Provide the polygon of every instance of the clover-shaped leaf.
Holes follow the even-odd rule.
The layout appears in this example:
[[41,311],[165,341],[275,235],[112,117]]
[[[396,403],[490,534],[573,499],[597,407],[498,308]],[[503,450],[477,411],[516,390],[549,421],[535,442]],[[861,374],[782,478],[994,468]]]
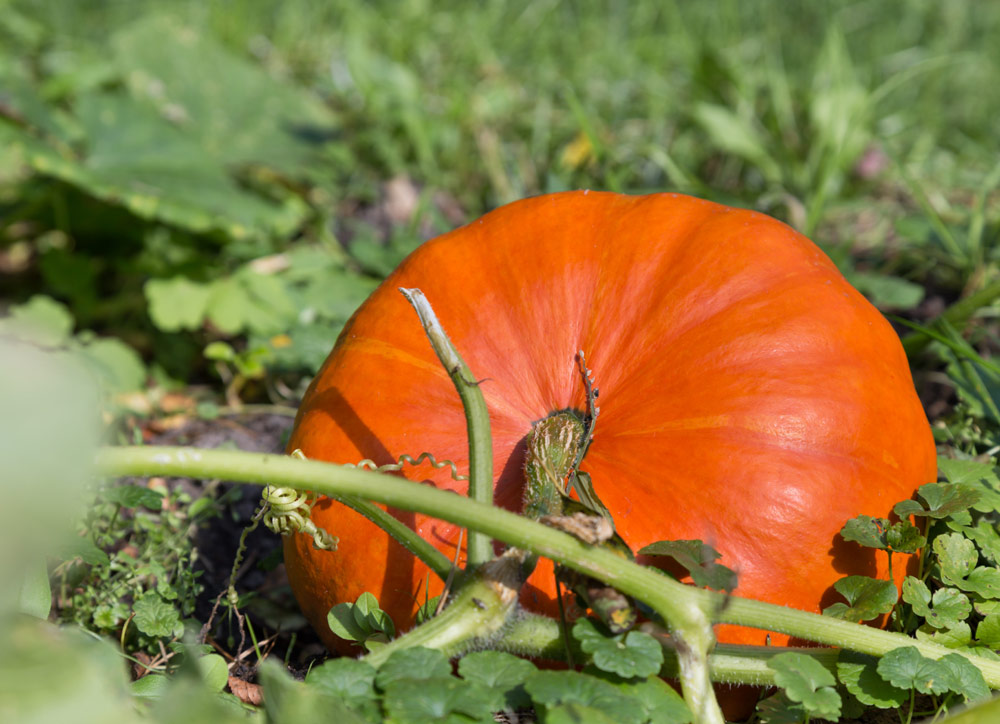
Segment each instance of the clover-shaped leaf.
[[885,538],[887,547],[894,552],[907,553],[915,553],[926,544],[927,540],[917,527],[907,520],[902,520],[892,524],[886,532]]
[[647,545],[638,552],[642,555],[670,557],[687,570],[696,586],[728,591],[735,589],[737,582],[737,574],[727,567],[715,562],[722,555],[712,547],[699,540],[664,540]]
[[593,676],[573,671],[540,671],[526,682],[525,687],[537,707],[541,706],[545,712],[560,705],[572,703],[594,708],[608,715],[620,724],[641,724],[647,720],[642,704],[638,699],[628,696],[612,683]]
[[823,610],[822,614],[855,622],[871,620],[892,610],[898,598],[897,590],[891,581],[885,581],[862,576],[848,576],[839,580],[833,586],[849,603],[835,603]]
[[960,583],[974,570],[978,558],[978,554],[973,543],[958,533],[949,533],[938,537],[934,540],[933,549],[937,557],[941,572],[941,579],[946,584],[961,587]]
[[847,521],[840,533],[845,540],[855,542],[863,546],[879,549],[886,549],[885,533],[890,525],[889,520],[882,518],[876,518],[865,515],[860,515]]
[[805,654],[797,653],[782,653],[770,658],[767,663],[768,668],[775,671],[775,683],[784,690],[789,700],[798,704],[812,716],[834,720],[839,718],[841,709],[841,698],[835,689],[836,681],[834,675],[813,658]]
[[149,636],[162,637],[174,635],[182,628],[180,617],[176,608],[166,602],[156,592],[146,592],[134,601],[133,608],[135,615],[133,620],[138,629]]
[[624,678],[639,676],[645,677],[658,673],[663,663],[663,651],[661,645],[651,635],[636,631],[606,637],[589,619],[581,618],[574,624],[572,634],[580,643],[583,651],[591,655],[595,666],[601,670],[616,674]]
[[895,709],[901,707],[909,698],[909,692],[894,686],[880,676],[877,670],[878,659],[846,650],[841,652],[837,665],[838,678],[848,691],[864,705],[885,709]]
[[503,709],[513,710],[530,706],[530,698],[522,685],[537,671],[537,667],[530,662],[507,653],[496,651],[482,651],[469,654],[460,660],[458,666],[459,674],[464,680],[480,684],[501,694],[504,698]]
[[938,629],[950,627],[967,618],[971,612],[972,605],[967,596],[954,588],[940,588],[932,594],[924,582],[908,575],[904,580],[902,592],[902,599],[911,605],[913,612],[924,618],[928,625]]
[[485,686],[470,682],[465,682],[448,675],[419,678],[394,679],[385,688],[384,706],[389,720],[397,724],[467,724],[471,722],[490,724],[494,722],[493,714],[502,704],[500,697]]
[[855,542],[863,546],[895,552],[908,553],[915,552],[926,543],[926,539],[914,525],[907,520],[891,523],[888,519],[859,515],[847,522],[841,532],[841,536],[846,540]]
[[329,659],[318,666],[311,668],[306,677],[307,686],[319,688],[342,701],[345,705],[369,718],[376,716],[378,712],[377,694],[374,688],[376,670],[366,662],[348,657]]
[[976,629],[976,640],[978,644],[986,646],[992,649],[1000,648],[1000,613],[992,613],[985,616],[983,620],[979,623]]
[[686,724],[692,720],[692,715],[687,705],[678,693],[661,678],[654,676],[622,682],[615,685],[632,699],[638,701],[643,707],[647,721],[659,724]]
[[895,649],[886,654],[878,663],[877,670],[880,676],[894,686],[905,690],[914,689],[921,694],[941,694],[950,689],[952,674],[951,669],[937,661],[922,656],[916,647],[908,646]]
[[971,627],[967,621],[959,621],[954,624],[942,629],[936,629],[927,624],[920,627],[913,633],[918,640],[932,642],[950,648],[963,648],[969,646],[972,641]]
[[398,650],[391,654],[379,668],[375,679],[376,685],[383,690],[392,682],[401,679],[418,679],[450,676],[452,671],[451,665],[447,657],[438,650],[417,646],[409,648]]
[[959,460],[943,458],[939,458],[938,463],[939,470],[950,483],[976,489],[980,494],[980,499],[971,507],[980,512],[989,512],[1000,511],[1000,469],[992,465],[971,460]]
[[893,509],[896,514],[904,518],[912,515],[939,519],[946,518],[956,513],[967,510],[978,502],[981,494],[978,490],[965,486],[948,483],[929,483],[921,486],[918,490],[918,496],[924,500],[925,506],[916,501],[910,500],[899,502]]
[[989,698],[991,693],[980,670],[966,657],[957,653],[944,655],[937,663],[944,665],[951,673],[949,684],[950,690],[961,695],[970,701],[974,701]]
[[132,485],[122,485],[105,488],[100,495],[109,502],[115,503],[125,508],[137,508],[141,506],[153,511],[161,511],[164,496],[162,493],[142,486]]

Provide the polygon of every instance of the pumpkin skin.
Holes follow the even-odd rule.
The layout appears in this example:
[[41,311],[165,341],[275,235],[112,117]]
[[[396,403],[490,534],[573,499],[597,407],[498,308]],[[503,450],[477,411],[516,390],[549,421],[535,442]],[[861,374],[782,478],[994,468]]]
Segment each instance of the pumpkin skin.
[[[427,450],[468,470],[465,422],[459,398],[398,286],[422,288],[460,353],[478,378],[492,418],[496,504],[518,512],[522,506],[524,440],[534,422],[559,409],[585,409],[584,386],[573,355],[583,349],[601,392],[594,440],[582,465],[633,551],[658,540],[699,538],[715,547],[740,577],[736,594],[814,612],[840,599],[831,585],[845,574],[886,576],[886,555],[842,541],[837,533],[848,519],[859,514],[886,517],[894,504],[936,477],[935,447],[897,336],[879,312],[847,283],[829,259],[811,241],[771,217],[675,194],[636,197],[585,191],[547,195],[513,203],[419,247],[367,300],[348,323],[302,402],[288,449],[300,448],[309,458],[352,464],[368,457],[380,465]],[[325,623],[329,607],[372,591],[402,631],[411,626],[418,605],[441,591],[442,583],[378,527],[340,504],[322,498],[313,511],[314,520],[341,540],[337,552],[316,551],[304,534],[285,539],[285,559],[292,588],[307,617],[330,648],[345,648]],[[458,527],[422,515],[392,510],[449,557],[455,556]],[[552,567],[543,560],[521,595],[527,609],[555,612]],[[467,484],[427,465],[404,468],[405,477],[463,493]],[[717,626],[719,641],[763,645],[766,632],[734,626]],[[905,556],[896,557],[897,586],[905,573]],[[789,637],[772,633],[771,644],[786,645]]]

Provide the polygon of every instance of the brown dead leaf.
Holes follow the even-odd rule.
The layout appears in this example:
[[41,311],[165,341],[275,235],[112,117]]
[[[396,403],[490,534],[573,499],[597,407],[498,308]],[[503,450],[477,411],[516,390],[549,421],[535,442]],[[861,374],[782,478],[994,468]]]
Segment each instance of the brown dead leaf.
[[245,703],[256,706],[260,706],[263,702],[262,691],[260,685],[248,682],[234,676],[230,676],[228,680],[228,685],[231,693]]

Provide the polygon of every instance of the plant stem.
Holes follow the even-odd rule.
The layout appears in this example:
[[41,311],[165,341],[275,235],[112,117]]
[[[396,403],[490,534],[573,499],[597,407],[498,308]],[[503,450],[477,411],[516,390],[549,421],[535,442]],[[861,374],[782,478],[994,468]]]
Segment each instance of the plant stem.
[[[587,545],[573,537],[499,508],[482,504],[454,494],[387,475],[314,461],[293,459],[286,456],[233,451],[145,446],[101,449],[95,457],[99,472],[114,476],[184,476],[289,486],[331,496],[355,496],[430,515],[482,532],[511,545],[531,551],[600,580],[652,606],[674,631],[692,624],[690,606],[698,607],[715,621],[780,632],[811,641],[880,656],[899,646],[915,646],[923,655],[936,659],[956,651],[933,643],[795,609],[708,591],[676,582],[657,571],[626,561],[611,551]],[[990,688],[1000,688],[1000,662],[964,654],[981,671]]]
[[[492,507],[493,493],[493,462],[488,409],[476,379],[448,337],[426,298],[420,290],[400,288],[401,292],[414,308],[434,350],[456,388],[462,402],[466,418],[469,447],[469,481],[468,498]],[[468,534],[467,559],[470,569],[494,558],[492,539],[482,531],[470,528]]]
[[450,658],[464,654],[472,647],[490,642],[501,633],[516,608],[517,596],[524,581],[520,574],[520,561],[512,557],[500,557],[484,564],[467,580],[460,585],[454,598],[441,613],[365,657],[366,661],[377,668],[397,649],[421,646],[437,649]]

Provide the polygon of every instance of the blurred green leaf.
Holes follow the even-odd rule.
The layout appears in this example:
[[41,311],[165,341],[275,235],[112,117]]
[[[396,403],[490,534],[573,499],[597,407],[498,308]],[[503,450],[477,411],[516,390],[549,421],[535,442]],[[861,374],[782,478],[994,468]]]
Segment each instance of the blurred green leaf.
[[175,277],[170,279],[151,279],[143,287],[149,306],[149,313],[152,320],[157,327],[166,332],[175,332],[183,329],[194,330],[200,328],[204,320],[210,294],[210,286],[193,282],[185,277]]
[[70,337],[74,324],[72,316],[64,305],[46,296],[36,295],[24,304],[11,307],[7,317],[0,317],[0,332],[17,339],[44,347],[55,347],[63,345]]
[[466,655],[458,662],[458,673],[464,680],[474,682],[503,695],[503,709],[508,710],[524,709],[530,707],[530,699],[524,688],[524,683],[539,670],[529,661],[504,652],[496,651],[480,651]]

